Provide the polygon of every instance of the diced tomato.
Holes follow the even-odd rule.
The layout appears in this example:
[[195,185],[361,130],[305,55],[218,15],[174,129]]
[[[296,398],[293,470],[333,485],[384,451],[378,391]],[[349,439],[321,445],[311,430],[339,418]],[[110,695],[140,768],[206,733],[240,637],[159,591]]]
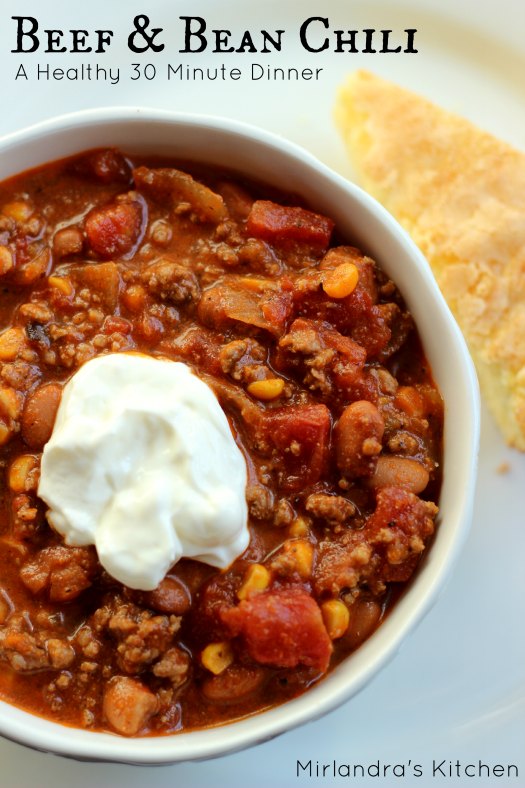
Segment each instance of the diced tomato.
[[433,533],[436,508],[433,504],[422,500],[414,494],[404,489],[393,487],[385,487],[378,492],[376,510],[366,521],[363,533],[369,542],[382,558],[381,575],[386,582],[405,582],[410,578],[420,558],[423,543],[427,541]]
[[292,310],[292,295],[288,292],[274,292],[261,302],[261,311],[268,325],[272,327],[272,332],[278,336],[284,332],[286,324]]
[[368,359],[379,356],[386,347],[391,339],[392,333],[385,316],[380,305],[375,305],[370,307],[368,313],[362,315],[354,321],[351,331],[352,338],[366,349]]
[[292,241],[303,242],[321,249],[327,248],[335,224],[331,219],[299,207],[287,207],[265,200],[254,201],[247,222],[247,231],[252,236],[273,242]]
[[131,333],[133,327],[131,322],[128,320],[119,316],[110,315],[105,318],[102,328],[102,333],[109,335],[116,333],[126,334]]
[[214,575],[210,567],[200,563],[200,567],[207,567],[209,579],[203,579],[192,609],[189,613],[192,635],[201,644],[209,643],[211,638],[219,641],[228,636],[228,630],[220,615],[222,610],[231,608],[236,602],[236,591],[242,580],[242,574],[238,571],[228,571]]
[[221,346],[220,337],[215,333],[194,325],[184,332],[160,346],[159,350],[191,362],[201,371],[214,375],[221,375],[221,367],[219,357]]
[[318,288],[313,290],[304,287],[305,277],[300,280],[300,286],[295,288],[294,295],[295,313],[302,316],[331,324],[339,332],[350,337],[364,348],[368,358],[377,357],[389,342],[392,333],[381,305],[373,304],[369,291],[359,284],[350,296],[337,302],[328,298],[322,289]]
[[316,483],[321,477],[327,468],[331,421],[330,411],[324,404],[312,404],[273,410],[267,413],[264,422],[264,428],[267,432],[267,439],[284,455],[285,471],[281,480],[280,488],[292,491]]
[[[325,391],[336,389],[343,394],[345,401],[352,401],[358,399],[368,399],[374,403],[377,399],[377,383],[374,377],[365,370],[366,350],[352,339],[317,321],[298,317],[291,325],[287,334],[281,340],[274,361],[276,368],[286,372],[304,367],[302,374],[308,374],[310,368],[315,365],[316,356],[322,358]],[[326,348],[337,352],[327,357]]]
[[86,216],[85,229],[90,248],[103,259],[118,258],[130,252],[136,244],[140,236],[142,225],[142,205],[137,201],[115,203],[92,211]]
[[253,596],[241,602],[238,606],[220,611],[221,618],[233,635],[242,637],[250,657],[260,664],[286,668],[292,668],[300,664],[315,668],[322,672],[327,670],[332,650],[332,644],[325,627],[319,606],[309,594],[301,588],[284,588]]
[[362,368],[366,361],[366,352],[363,347],[353,340],[337,331],[315,321],[303,318],[297,318],[290,327],[290,334],[307,330],[314,331],[318,334],[319,339],[323,346],[335,350],[348,362]]

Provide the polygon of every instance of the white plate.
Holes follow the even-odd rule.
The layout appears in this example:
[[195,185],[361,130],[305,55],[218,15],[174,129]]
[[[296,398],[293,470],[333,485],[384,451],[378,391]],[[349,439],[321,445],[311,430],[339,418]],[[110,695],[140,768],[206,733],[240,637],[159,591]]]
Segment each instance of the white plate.
[[[29,1],[19,13],[34,14],[43,28],[109,28],[115,30],[115,43],[99,65],[121,69],[120,84],[33,81],[37,63],[66,68],[90,62],[78,55],[13,55],[14,25],[5,11],[0,26],[0,66],[3,77],[2,100],[9,110],[0,116],[0,134],[58,113],[93,106],[132,103],[220,114],[255,123],[284,135],[305,146],[331,166],[351,176],[344,151],[330,120],[334,93],[346,72],[358,67],[369,68],[395,80],[462,114],[525,150],[524,55],[521,37],[525,28],[525,5],[519,0],[463,0],[461,5],[451,0],[360,1],[315,0],[265,1],[253,9],[240,0],[187,2],[151,0],[138,6],[91,0],[84,10],[63,0],[50,0],[44,5]],[[309,782],[306,771],[296,777],[297,761],[323,764],[406,765],[406,779],[393,779],[391,769],[384,778],[356,778],[354,784],[430,786],[440,782],[432,777],[432,760],[466,764],[517,764],[520,777],[501,784],[525,785],[525,637],[523,624],[525,535],[523,504],[525,457],[506,448],[488,414],[484,414],[477,502],[472,533],[453,578],[437,605],[390,665],[359,696],[325,718],[257,748],[213,762],[152,769],[75,763],[35,753],[0,740],[1,785],[5,788],[24,788],[44,783],[56,786],[173,786],[295,786]],[[376,55],[323,53],[309,56],[299,45],[298,30],[301,22],[313,15],[330,19],[330,29],[417,28],[418,55]],[[281,55],[178,55],[179,15],[204,16],[209,28],[286,30]],[[282,68],[323,68],[318,82],[271,81],[169,82],[164,78],[168,63],[213,68],[222,64],[248,72],[251,61]],[[148,13],[154,27],[163,27],[167,54],[134,56],[125,47],[134,13]],[[129,81],[132,62],[155,63],[159,77],[151,82]],[[495,780],[448,777],[447,784],[493,785]],[[332,765],[318,784],[345,784],[349,779],[333,777]],[[32,79],[15,83],[13,77],[22,60]],[[411,777],[415,765],[422,765],[423,778]],[[508,474],[497,473],[503,462],[509,465]]]

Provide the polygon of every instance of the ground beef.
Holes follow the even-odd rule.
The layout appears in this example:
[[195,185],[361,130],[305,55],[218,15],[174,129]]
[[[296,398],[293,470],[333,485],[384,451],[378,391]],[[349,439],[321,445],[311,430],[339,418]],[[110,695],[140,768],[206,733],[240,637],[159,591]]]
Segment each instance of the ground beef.
[[94,549],[90,548],[72,548],[61,545],[40,550],[35,559],[24,564],[20,571],[20,578],[27,588],[34,594],[47,593],[50,600],[57,602],[70,601],[78,596],[81,592],[90,587],[98,566]]
[[139,673],[161,656],[173,642],[174,638],[180,627],[180,618],[175,616],[155,615],[150,610],[144,610],[132,604],[114,605],[110,616],[107,622],[107,631],[117,644],[118,664],[123,671],[130,674]]

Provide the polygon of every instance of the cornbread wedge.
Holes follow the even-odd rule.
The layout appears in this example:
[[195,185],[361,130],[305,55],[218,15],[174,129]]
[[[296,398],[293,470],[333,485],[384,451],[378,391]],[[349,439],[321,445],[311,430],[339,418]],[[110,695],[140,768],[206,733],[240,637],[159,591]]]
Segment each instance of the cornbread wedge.
[[525,155],[477,128],[465,119],[443,110],[418,96],[367,72],[360,71],[350,76],[338,95],[336,110],[336,120],[363,186],[398,218],[427,257],[440,287],[464,334],[478,370],[482,392],[508,443],[525,451]]

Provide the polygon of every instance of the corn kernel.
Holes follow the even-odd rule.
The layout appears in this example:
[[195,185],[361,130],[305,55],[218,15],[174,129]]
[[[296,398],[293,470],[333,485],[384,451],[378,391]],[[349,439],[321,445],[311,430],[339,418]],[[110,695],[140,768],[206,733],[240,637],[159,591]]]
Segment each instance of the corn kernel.
[[348,628],[350,617],[349,611],[346,605],[341,600],[332,599],[322,604],[321,609],[323,620],[329,636],[333,640],[342,637]]
[[284,548],[285,553],[292,559],[295,569],[301,578],[305,580],[311,576],[313,564],[313,545],[308,541],[304,539],[296,539],[285,543]]
[[308,536],[310,529],[310,525],[307,519],[306,520],[304,517],[298,516],[290,526],[288,531],[290,536],[298,538]]
[[272,378],[268,379],[251,382],[248,386],[247,389],[250,394],[256,398],[265,401],[269,401],[275,399],[281,395],[284,389],[284,380],[280,378]]
[[30,477],[30,473],[37,467],[38,462],[35,456],[27,454],[18,457],[14,460],[9,469],[9,475],[8,477],[10,489],[15,493],[21,493],[36,489],[37,481],[36,476]]
[[21,327],[14,327],[8,329],[1,334],[0,335],[0,360],[5,361],[10,361],[15,360],[20,350],[24,347],[26,342],[25,333]]
[[270,574],[267,568],[261,564],[252,564],[247,571],[243,583],[237,592],[238,599],[242,600],[253,594],[262,592],[269,586],[270,580]]
[[65,296],[70,296],[73,292],[74,288],[69,278],[67,277],[50,276],[48,279],[49,286],[58,290]]
[[135,284],[129,286],[123,294],[122,299],[127,309],[134,313],[138,313],[142,311],[146,302],[146,291],[141,285]]
[[349,296],[355,289],[358,283],[359,275],[358,268],[352,263],[343,263],[325,274],[322,285],[325,292],[329,297],[339,299]]
[[0,421],[0,445],[4,445],[8,441],[12,434],[12,431],[4,421]]
[[232,648],[228,641],[212,643],[205,647],[201,654],[201,662],[204,667],[215,675],[218,675],[231,665],[234,659]]
[[23,402],[22,395],[17,392],[13,389],[8,387],[0,387],[0,413],[15,421],[20,415]]
[[29,202],[20,200],[16,200],[6,204],[2,208],[2,214],[17,221],[15,222],[21,223],[26,222],[33,214],[33,208]]
[[13,255],[8,246],[2,245],[0,248],[0,275],[4,275],[13,268]]

